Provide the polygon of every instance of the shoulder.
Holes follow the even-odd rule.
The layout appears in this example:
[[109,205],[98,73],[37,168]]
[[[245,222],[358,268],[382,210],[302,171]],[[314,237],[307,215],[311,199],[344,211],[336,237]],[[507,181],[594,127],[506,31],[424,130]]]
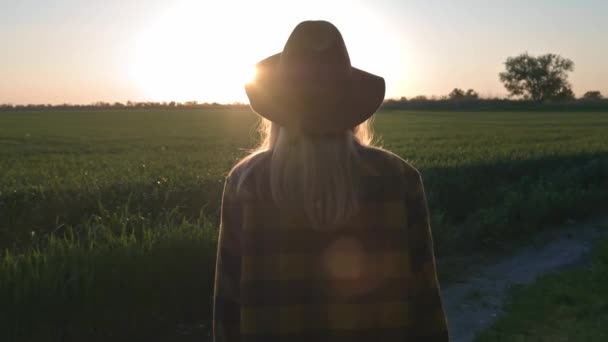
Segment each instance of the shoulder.
[[381,148],[371,147],[363,147],[362,145],[360,152],[361,157],[364,163],[374,172],[386,174],[398,174],[402,176],[406,179],[420,179],[420,172],[409,162],[392,152]]
[[250,173],[256,172],[257,173],[264,169],[268,168],[268,164],[270,157],[270,153],[267,151],[257,153],[253,154],[246,157],[237,163],[229,172],[227,176],[227,180],[234,180],[238,181],[244,176]]
[[226,190],[245,198],[251,196],[259,186],[260,182],[267,181],[269,172],[270,152],[264,151],[246,157],[240,161],[231,169],[226,178]]

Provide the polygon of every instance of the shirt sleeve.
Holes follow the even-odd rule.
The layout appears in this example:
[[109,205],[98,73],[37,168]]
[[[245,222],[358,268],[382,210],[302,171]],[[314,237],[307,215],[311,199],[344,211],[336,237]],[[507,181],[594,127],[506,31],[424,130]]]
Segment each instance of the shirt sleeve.
[[229,176],[225,183],[222,201],[220,225],[217,249],[213,304],[213,342],[227,342],[240,341],[240,288],[241,266],[241,241],[242,219],[242,206],[236,196],[236,188],[234,180]]
[[444,312],[436,270],[436,266],[433,248],[433,243],[426,197],[422,179],[419,171],[414,171],[407,182],[406,191],[406,200],[408,224],[412,271],[415,285],[414,301],[415,305],[415,322],[417,341],[435,341],[440,342],[449,341],[446,317]]

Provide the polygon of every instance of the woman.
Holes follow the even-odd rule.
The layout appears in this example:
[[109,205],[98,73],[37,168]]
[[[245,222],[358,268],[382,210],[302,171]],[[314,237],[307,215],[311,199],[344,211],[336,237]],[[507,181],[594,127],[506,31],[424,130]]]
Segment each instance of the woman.
[[448,334],[437,281],[427,206],[421,178],[417,170],[396,155],[370,146],[368,120],[384,100],[385,87],[383,78],[352,68],[342,36],[331,23],[320,21],[308,21],[298,25],[289,38],[282,53],[269,57],[258,64],[256,80],[245,87],[253,109],[266,120],[262,130],[263,142],[258,150],[238,163],[228,175],[223,198],[214,295],[214,340],[222,341],[448,341]]

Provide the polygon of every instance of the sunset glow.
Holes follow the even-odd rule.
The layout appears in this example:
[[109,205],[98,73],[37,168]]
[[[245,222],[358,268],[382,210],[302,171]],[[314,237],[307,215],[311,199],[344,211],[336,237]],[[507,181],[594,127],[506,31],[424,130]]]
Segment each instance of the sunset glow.
[[389,0],[317,0],[303,1],[255,0],[198,1],[194,0],[115,0],[79,2],[70,0],[46,1],[21,0],[0,2],[0,38],[3,48],[0,58],[0,103],[78,103],[144,101],[246,102],[244,83],[250,79],[255,62],[281,51],[293,28],[303,20],[327,20],[336,25],[342,33],[354,66],[386,78],[386,98],[445,95],[455,88],[474,89],[484,97],[503,97],[508,94],[497,76],[503,70],[506,58],[526,51],[533,55],[555,53],[573,60],[576,67],[570,78],[575,93],[580,96],[590,89],[608,93],[608,46],[595,43],[605,40],[608,24],[605,18],[608,2],[596,0],[584,0],[559,4],[551,0],[500,2],[491,2],[479,0],[420,2]]
[[[346,40],[354,66],[385,76],[389,88],[396,70],[406,66],[389,29],[371,12],[362,7],[353,6],[347,14],[340,15],[338,10],[318,2],[316,7],[308,3],[308,10],[300,12],[292,18],[273,19],[270,12],[266,18],[252,16],[255,10],[245,3],[236,9],[225,3],[211,5],[195,1],[187,1],[170,9],[140,33],[134,44],[133,57],[129,70],[129,76],[141,90],[145,97],[158,101],[171,101],[210,100],[223,103],[237,101],[246,102],[243,85],[252,80],[255,74],[254,64],[265,57],[281,51],[282,47],[294,26],[301,20],[320,17],[332,20],[341,30]],[[353,18],[375,24],[368,26],[357,25]],[[217,13],[230,13],[230,21],[223,16]],[[385,51],[381,55],[376,51]]]
[[[223,31],[222,19],[209,13],[202,4],[191,2],[169,10],[158,22],[153,23],[137,38],[133,55],[133,62],[130,68],[130,75],[147,97],[159,101],[184,101],[208,98],[218,102],[227,102],[244,99],[240,93],[240,89],[251,77],[251,72],[254,63],[250,53],[240,52],[238,35],[232,31]],[[243,20],[238,17],[234,20]]]

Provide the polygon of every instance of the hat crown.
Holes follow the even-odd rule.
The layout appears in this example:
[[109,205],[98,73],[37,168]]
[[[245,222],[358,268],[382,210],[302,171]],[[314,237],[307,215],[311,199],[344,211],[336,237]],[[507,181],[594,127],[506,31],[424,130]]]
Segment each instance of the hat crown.
[[305,78],[332,77],[350,74],[351,66],[349,55],[345,43],[341,34],[337,28],[332,24],[326,21],[305,21],[296,26],[286,43],[281,57],[280,66],[281,71],[286,77]]
[[314,135],[321,135],[339,133],[355,127],[371,116],[383,102],[385,91],[384,79],[351,66],[350,59],[342,36],[335,26],[325,21],[306,21],[301,23],[293,30],[282,52],[268,57],[256,64],[257,72],[255,81],[248,83],[245,87],[252,109],[260,115],[281,126]]

